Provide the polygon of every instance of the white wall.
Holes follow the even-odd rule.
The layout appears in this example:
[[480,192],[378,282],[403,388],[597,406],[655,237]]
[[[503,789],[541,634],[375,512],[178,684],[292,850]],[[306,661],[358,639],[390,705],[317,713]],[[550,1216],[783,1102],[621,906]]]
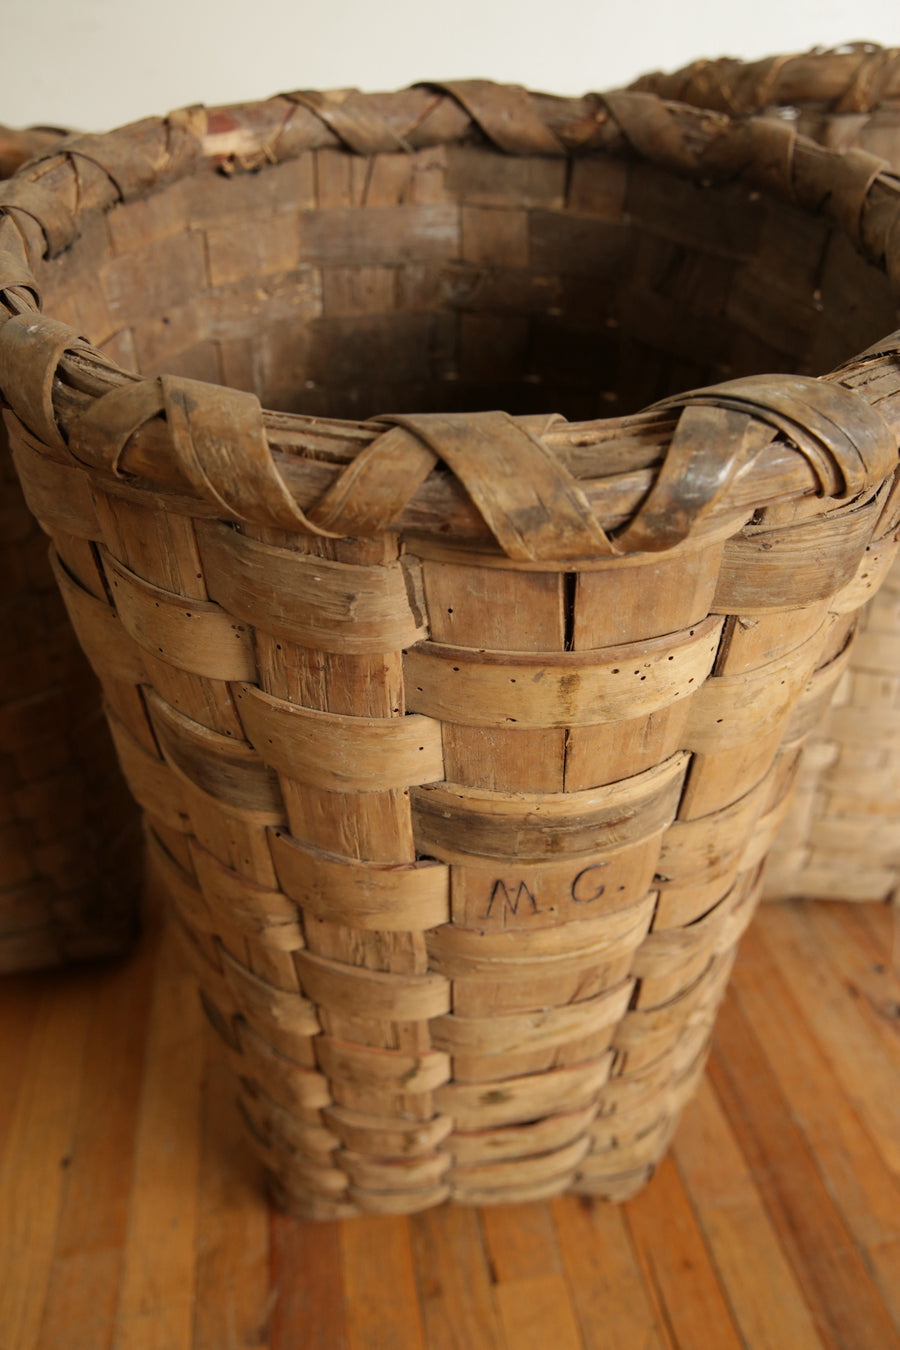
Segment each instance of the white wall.
[[661,0],[331,0],[0,0],[0,39],[3,55],[0,83],[0,119],[16,126],[39,122],[100,129],[193,102],[215,103],[262,97],[286,88],[356,86],[372,90],[398,87],[418,79],[484,76],[566,94],[624,84],[647,69],[672,69],[697,56],[729,54],[749,58],[862,39],[900,46],[900,4],[893,0]]

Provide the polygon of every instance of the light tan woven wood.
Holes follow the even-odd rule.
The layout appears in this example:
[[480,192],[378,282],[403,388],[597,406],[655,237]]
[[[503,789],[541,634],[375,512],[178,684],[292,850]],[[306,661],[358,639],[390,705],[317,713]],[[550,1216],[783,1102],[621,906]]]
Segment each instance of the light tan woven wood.
[[[0,426],[0,615],[2,619],[2,655],[0,659],[0,972],[9,973],[117,953],[130,944],[136,928],[140,833],[102,716],[98,686],[79,649],[54,582],[45,539],[26,506],[8,454],[5,429]],[[21,163],[60,138],[60,131],[0,129],[0,178],[10,175]]]
[[76,138],[20,175],[2,195],[0,375],[16,462],[30,505],[54,541],[57,578],[78,635],[103,684],[119,756],[146,817],[155,872],[170,894],[208,1013],[232,1059],[250,1134],[285,1204],[317,1217],[540,1198],[569,1188],[618,1200],[648,1178],[698,1077],[737,941],[758,899],[760,867],[786,804],[801,741],[847,661],[855,613],[897,548],[899,186],[871,156],[840,157],[767,122],[742,125],[638,93],[563,99],[469,81],[381,95],[300,93],[230,109],[193,109],[101,137]]
[[[859,623],[863,631],[835,695],[833,705],[803,751],[793,805],[773,846],[765,873],[764,894],[773,899],[803,894],[820,898],[879,901],[900,898],[900,569],[895,564],[878,596],[864,610]],[[761,113],[790,118],[796,129],[826,145],[842,150],[861,148],[900,168],[900,50],[854,43],[840,50],[771,57],[751,64],[732,59],[700,60],[673,74],[644,76],[633,86],[696,105],[743,115]]]

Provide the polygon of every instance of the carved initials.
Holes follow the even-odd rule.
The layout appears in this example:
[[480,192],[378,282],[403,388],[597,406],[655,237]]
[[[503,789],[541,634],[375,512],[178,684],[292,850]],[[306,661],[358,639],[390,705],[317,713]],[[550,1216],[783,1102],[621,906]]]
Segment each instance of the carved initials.
[[496,879],[493,884],[485,917],[490,917],[496,901],[501,900],[504,910],[508,909],[513,915],[517,915],[520,903],[525,900],[530,904],[532,913],[538,912],[538,907],[534,896],[523,880],[519,882],[513,897],[503,879]]
[[571,897],[574,902],[580,904],[589,903],[601,897],[605,890],[605,885],[598,882],[597,877],[590,875],[598,872],[609,864],[603,863],[598,863],[585,868],[576,875],[571,885]]
[[[539,907],[535,896],[524,881],[508,884],[501,878],[497,878],[493,882],[484,918],[490,918],[498,905],[502,913],[517,916],[524,902],[526,913],[539,913]],[[603,869],[609,865],[606,861],[586,866],[575,875],[570,884],[571,901],[579,905],[586,905],[600,898],[606,890],[605,884],[599,879]]]

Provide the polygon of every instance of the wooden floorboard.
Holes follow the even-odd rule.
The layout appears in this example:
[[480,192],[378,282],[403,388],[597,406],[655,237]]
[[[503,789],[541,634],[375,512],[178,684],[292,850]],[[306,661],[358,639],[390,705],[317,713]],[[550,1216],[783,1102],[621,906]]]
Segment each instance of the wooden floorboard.
[[[793,1120],[811,1146],[813,1159],[886,1303],[900,1323],[900,1179],[890,1169],[850,1098],[843,1093],[824,1049],[804,1019],[788,985],[775,972],[762,927],[754,927],[744,940],[740,965],[731,991],[765,1048],[766,1057],[790,1105]],[[880,1082],[880,1091],[890,1087],[890,1079]],[[784,1027],[791,1027],[791,1035],[784,1035]]]
[[270,1296],[270,1249],[269,1216],[258,1200],[259,1175],[246,1150],[242,1122],[232,1108],[233,1077],[216,1046],[208,1043],[202,1103],[200,1171],[198,1181],[196,1283],[194,1306],[194,1350],[266,1350],[269,1341],[266,1327]]
[[270,1248],[271,1292],[269,1305],[268,1340],[261,1343],[269,1350],[291,1350],[302,1346],[304,1350],[348,1350],[348,1346],[339,1225],[296,1221],[276,1213],[270,1219]]
[[745,1339],[759,1350],[779,1350],[787,1345],[793,1350],[820,1350],[822,1344],[801,1287],[779,1240],[776,1228],[723,1107],[708,1081],[703,1081],[691,1109],[690,1128],[680,1132],[673,1149],[673,1157],[703,1233],[717,1275],[736,1324]]
[[91,1091],[83,1072],[86,1043],[97,998],[97,987],[80,972],[63,978],[58,985],[44,981],[28,1054],[2,1152],[0,1183],[3,1211],[0,1221],[0,1327],[15,1349],[38,1343],[43,1315],[51,1290],[50,1273],[73,1149],[79,1094]]
[[412,1218],[413,1259],[416,1267],[418,1295],[423,1315],[426,1343],[430,1350],[465,1350],[474,1344],[486,1350],[503,1350],[505,1342],[500,1323],[495,1281],[487,1252],[482,1224],[477,1209],[459,1206],[427,1211]]
[[177,959],[172,942],[162,940],[151,998],[140,1100],[134,1140],[134,1155],[114,1342],[115,1350],[190,1350],[193,1340],[197,1264],[196,1260],[201,1138],[201,1097],[206,1031],[193,991]]
[[65,1168],[65,1187],[57,1224],[48,1293],[40,1333],[42,1342],[72,1350],[109,1350],[113,1346],[132,1179],[152,980],[156,966],[157,937],[154,933],[132,959],[108,970],[99,986],[83,1064],[84,1091],[80,1094],[73,1132],[73,1146]]
[[654,1297],[658,1318],[673,1345],[679,1347],[714,1345],[722,1350],[741,1350],[741,1338],[703,1233],[672,1157],[668,1156],[661,1164],[654,1179],[653,1190],[645,1189],[628,1206],[627,1221],[646,1282]]
[[[859,996],[858,985],[849,975],[829,934],[835,918],[824,903],[816,922],[810,923],[803,906],[777,906],[766,916],[767,924],[763,934],[771,960],[790,986],[803,1017],[823,1049],[843,1093],[850,1099],[894,1173],[900,1172],[900,1092],[888,1090],[900,1073],[900,1040],[896,1017],[890,1029]],[[890,924],[884,923],[878,965],[891,963]]]
[[666,1350],[672,1343],[661,1324],[656,1303],[646,1283],[631,1237],[625,1206],[592,1204],[578,1196],[557,1197],[551,1204],[563,1260],[585,1350]]
[[295,1221],[267,1207],[257,1167],[244,1148],[228,1070],[199,1011],[190,977],[164,933],[155,926],[128,961],[67,972],[5,979],[0,985],[0,1345],[6,1350],[612,1350],[899,1350],[900,1334],[900,990],[896,913],[883,906],[809,904],[763,906],[743,945],[717,1029],[708,1073],[684,1117],[669,1156],[646,1191],[624,1206],[608,1206],[576,1197],[496,1209],[443,1208],[408,1217],[370,1217],[329,1224]]

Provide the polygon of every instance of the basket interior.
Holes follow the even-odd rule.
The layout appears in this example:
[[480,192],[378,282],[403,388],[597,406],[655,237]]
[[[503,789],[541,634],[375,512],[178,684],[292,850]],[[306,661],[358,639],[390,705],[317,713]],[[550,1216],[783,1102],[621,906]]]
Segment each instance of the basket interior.
[[678,390],[763,371],[821,374],[898,326],[897,307],[884,280],[827,221],[745,188],[697,185],[650,165],[599,155],[570,160],[507,156],[481,146],[459,144],[408,154],[363,157],[335,150],[310,151],[294,161],[229,176],[207,164],[189,179],[88,221],[80,241],[44,269],[45,310],[76,328],[125,367],[148,375],[166,371],[254,391],[269,409],[355,419],[392,411],[504,409],[514,414],[555,410],[574,420],[622,415]]

